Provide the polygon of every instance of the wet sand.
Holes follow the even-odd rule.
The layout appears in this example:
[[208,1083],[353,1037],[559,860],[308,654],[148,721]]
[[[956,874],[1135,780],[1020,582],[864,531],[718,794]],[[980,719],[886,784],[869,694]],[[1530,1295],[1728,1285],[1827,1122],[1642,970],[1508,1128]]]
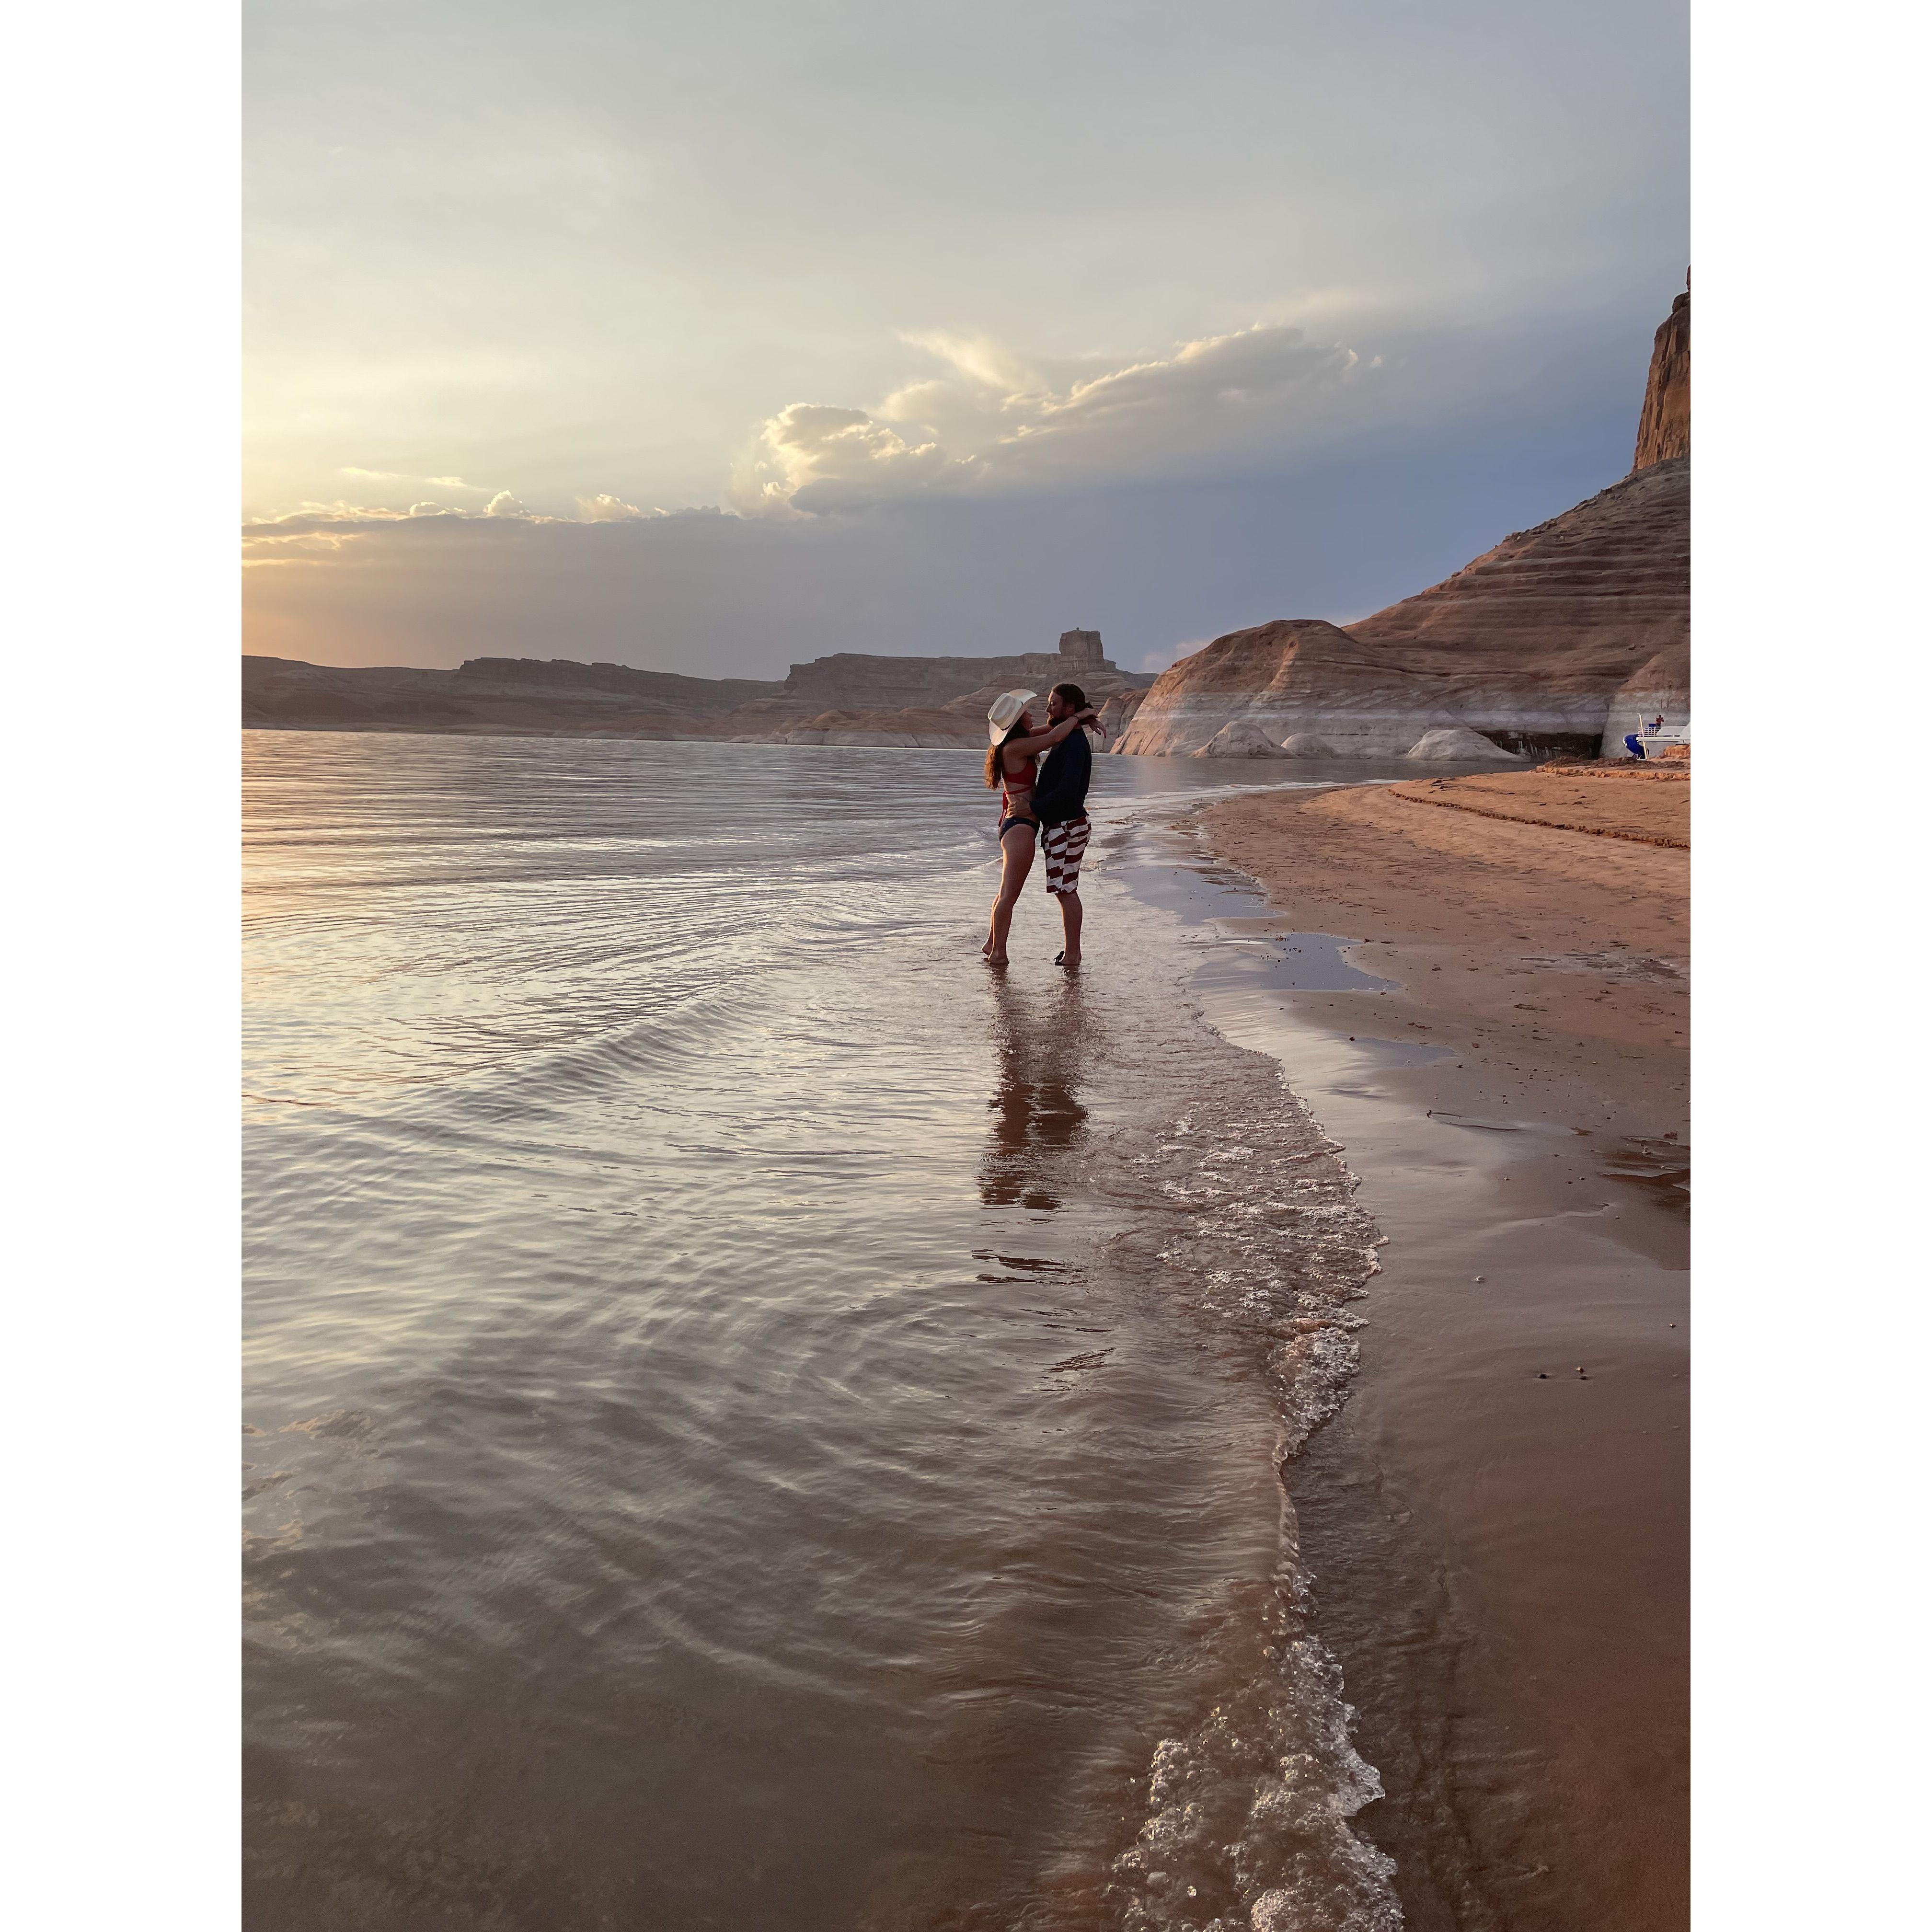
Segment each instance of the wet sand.
[[1345,1154],[1388,1244],[1364,1310],[1362,1370],[1344,1414],[1318,1436],[1289,1479],[1303,1550],[1320,1582],[1319,1626],[1341,1660],[1364,1756],[1380,1768],[1389,1795],[1360,1821],[1395,1858],[1406,1919],[1413,1928],[1623,1928],[1682,1926],[1688,1918],[1688,775],[1597,768],[1244,796],[1194,814],[1182,829],[1219,864],[1265,888],[1266,904],[1228,876],[1202,981],[1209,1018],[1235,1040],[1270,1050]]

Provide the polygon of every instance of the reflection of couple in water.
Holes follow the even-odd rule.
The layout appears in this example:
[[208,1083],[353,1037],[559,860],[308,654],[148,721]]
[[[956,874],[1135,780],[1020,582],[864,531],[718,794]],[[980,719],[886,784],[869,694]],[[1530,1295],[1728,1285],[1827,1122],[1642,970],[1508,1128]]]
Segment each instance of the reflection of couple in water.
[[1083,1139],[1089,1112],[1078,1095],[1097,1048],[1097,1018],[1087,1011],[1085,992],[1078,977],[1070,976],[1051,986],[1030,986],[1002,975],[994,981],[994,1038],[999,1067],[999,1088],[990,1102],[991,1133],[980,1169],[980,1198],[985,1205],[1050,1211],[1060,1207],[1068,1158]]
[[1078,892],[1079,867],[1091,829],[1084,807],[1091,773],[1091,752],[1084,727],[1098,728],[1097,716],[1078,685],[1064,682],[1054,686],[1047,700],[1046,728],[1037,729],[1029,706],[1038,694],[1018,689],[1003,693],[988,712],[991,745],[986,765],[986,784],[1001,789],[999,832],[1003,871],[982,952],[992,966],[1008,964],[1007,942],[1014,908],[1031,866],[1036,838],[1044,855],[1046,888],[1060,904],[1064,946],[1054,962],[1070,970],[1079,968],[1083,910]]

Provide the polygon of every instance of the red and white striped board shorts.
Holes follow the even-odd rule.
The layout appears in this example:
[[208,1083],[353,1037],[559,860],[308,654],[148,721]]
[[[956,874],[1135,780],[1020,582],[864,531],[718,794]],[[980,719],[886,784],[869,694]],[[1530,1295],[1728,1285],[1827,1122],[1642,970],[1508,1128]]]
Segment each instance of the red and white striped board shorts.
[[1041,835],[1046,890],[1051,893],[1065,896],[1077,892],[1081,862],[1090,834],[1090,822],[1085,816],[1045,828]]

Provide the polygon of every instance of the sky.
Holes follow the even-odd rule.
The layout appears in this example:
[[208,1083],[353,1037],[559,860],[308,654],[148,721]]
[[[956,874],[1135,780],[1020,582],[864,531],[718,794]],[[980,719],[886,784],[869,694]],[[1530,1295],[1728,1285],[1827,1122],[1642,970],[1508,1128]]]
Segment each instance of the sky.
[[678,7],[557,0],[541,9],[480,0],[247,0],[245,28],[244,648],[322,663],[449,665],[483,654],[601,659],[708,675],[771,676],[821,652],[998,652],[1049,648],[1065,628],[1099,628],[1117,662],[1155,669],[1226,631],[1281,616],[1358,617],[1440,578],[1497,541],[1602,488],[1628,470],[1650,344],[1688,261],[1688,24],[1683,0],[1353,0],[1174,4],[725,0]]

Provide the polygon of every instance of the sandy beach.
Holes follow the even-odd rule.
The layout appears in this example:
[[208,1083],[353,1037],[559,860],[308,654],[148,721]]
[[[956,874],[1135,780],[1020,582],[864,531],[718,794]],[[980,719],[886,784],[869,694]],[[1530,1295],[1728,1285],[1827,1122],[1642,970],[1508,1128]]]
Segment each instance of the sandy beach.
[[1362,1370],[1346,1408],[1292,1471],[1302,1547],[1320,1582],[1320,1623],[1360,1714],[1358,1741],[1388,1790],[1363,1822],[1396,1858],[1406,1919],[1415,1928],[1662,1928],[1688,1915],[1688,768],[1572,768],[1244,796],[1193,814],[1184,828],[1212,860],[1265,889],[1266,914],[1219,920],[1222,944],[1319,954],[1314,934],[1360,943],[1328,950],[1379,984],[1256,984],[1208,996],[1210,1017],[1232,1036],[1280,1054],[1294,1086],[1338,1142],[1388,1243],[1365,1309]]

